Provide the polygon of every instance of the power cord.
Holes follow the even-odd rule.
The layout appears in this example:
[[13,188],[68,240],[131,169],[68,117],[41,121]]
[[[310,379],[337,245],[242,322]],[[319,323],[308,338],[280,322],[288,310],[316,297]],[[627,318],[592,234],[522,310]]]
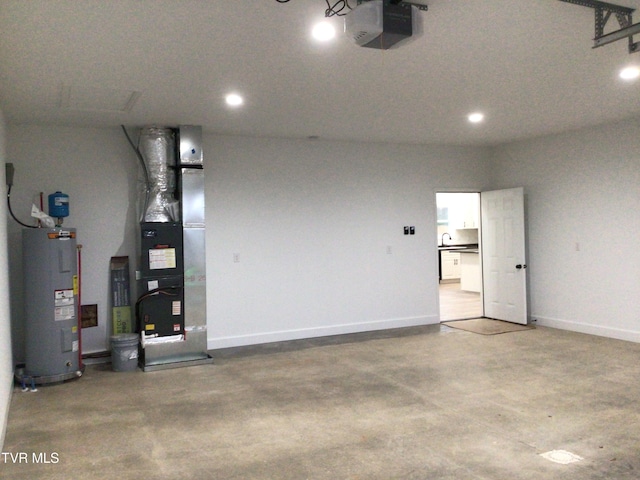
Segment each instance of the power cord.
[[[336,1],[332,4],[329,0],[325,0],[327,7],[325,11],[325,17],[338,16],[343,16],[347,14],[352,8],[349,4],[348,0],[340,0]],[[287,3],[291,0],[275,0],[279,3]],[[345,12],[344,10],[348,10]]]
[[182,287],[173,285],[175,286],[170,286],[153,289],[140,296],[137,300],[135,306],[136,333],[143,331],[142,320],[141,316],[140,307],[143,301],[147,299],[156,295],[177,296]]
[[5,165],[6,175],[6,183],[8,188],[7,195],[7,204],[8,210],[12,218],[18,223],[23,226],[27,228],[38,228],[37,226],[29,225],[24,223],[17,218],[12,210],[10,198],[12,186],[13,186],[13,179],[15,170],[12,163],[8,163]]
[[[347,15],[352,8],[349,4],[348,0],[339,0],[331,4],[329,0],[325,0],[328,8],[325,11],[325,17],[338,16],[342,16]],[[345,8],[348,11],[344,12]]]
[[145,160],[140,151],[139,146],[134,143],[127,131],[124,125],[121,125],[122,130],[127,140],[131,147],[134,151],[138,159],[144,175],[145,189],[144,205],[143,206],[142,211],[143,218],[146,214],[148,207],[150,195],[150,181],[148,169]]
[[38,228],[37,226],[29,225],[24,223],[17,218],[12,210],[10,199],[11,190],[11,186],[8,187],[7,200],[7,204],[9,212],[12,218],[18,223],[24,227],[29,228]]

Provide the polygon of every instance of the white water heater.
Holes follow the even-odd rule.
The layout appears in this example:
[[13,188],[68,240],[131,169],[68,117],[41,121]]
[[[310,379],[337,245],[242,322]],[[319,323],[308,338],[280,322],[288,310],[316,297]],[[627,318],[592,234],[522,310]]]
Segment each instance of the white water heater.
[[22,375],[31,379],[39,384],[54,383],[81,376],[80,344],[77,300],[78,290],[77,256],[76,233],[75,229],[50,228],[25,228],[23,233],[24,310],[25,320],[25,365]]

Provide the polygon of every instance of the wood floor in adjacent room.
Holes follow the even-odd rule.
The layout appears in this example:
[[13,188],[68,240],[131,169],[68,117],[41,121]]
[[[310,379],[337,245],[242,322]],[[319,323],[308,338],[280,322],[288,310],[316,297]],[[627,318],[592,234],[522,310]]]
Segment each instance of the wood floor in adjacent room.
[[440,303],[440,317],[442,322],[447,321],[474,318],[483,316],[483,312],[481,294],[479,293],[464,291],[460,289],[461,283],[441,283],[439,287]]

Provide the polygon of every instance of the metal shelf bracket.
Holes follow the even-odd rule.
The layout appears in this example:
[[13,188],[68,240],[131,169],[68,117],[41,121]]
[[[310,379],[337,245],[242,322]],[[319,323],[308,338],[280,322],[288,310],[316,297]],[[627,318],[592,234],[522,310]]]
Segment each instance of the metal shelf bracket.
[[[591,8],[595,10],[595,31],[594,44],[593,49],[626,38],[628,39],[628,47],[629,53],[634,53],[640,51],[640,42],[633,42],[633,35],[640,33],[640,23],[633,25],[632,14],[635,9],[596,0],[559,0],[561,1]],[[621,29],[605,34],[604,32],[606,25],[612,14],[615,16]]]

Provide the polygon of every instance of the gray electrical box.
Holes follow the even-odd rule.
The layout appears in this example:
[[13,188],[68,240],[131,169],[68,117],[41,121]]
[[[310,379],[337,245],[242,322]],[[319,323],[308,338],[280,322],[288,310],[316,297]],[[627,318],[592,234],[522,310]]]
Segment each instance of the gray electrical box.
[[179,127],[179,162],[183,165],[202,165],[203,160],[202,143],[202,128],[199,126],[187,126],[183,125]]

